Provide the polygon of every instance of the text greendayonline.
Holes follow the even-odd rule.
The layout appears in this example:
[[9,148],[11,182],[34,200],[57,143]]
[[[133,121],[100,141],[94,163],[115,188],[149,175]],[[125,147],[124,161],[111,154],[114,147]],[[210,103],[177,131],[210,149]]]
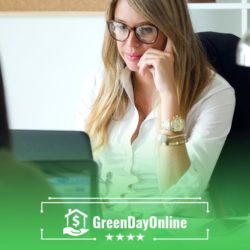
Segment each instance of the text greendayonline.
[[94,218],[93,216],[93,227],[96,229],[142,229],[145,231],[148,229],[186,229],[187,227],[187,220],[185,219],[178,219],[174,218],[171,216],[166,216],[165,218],[161,219],[160,219],[155,216],[151,216],[147,219],[137,219],[133,216],[129,216],[125,219],[103,219],[99,216],[95,216]]

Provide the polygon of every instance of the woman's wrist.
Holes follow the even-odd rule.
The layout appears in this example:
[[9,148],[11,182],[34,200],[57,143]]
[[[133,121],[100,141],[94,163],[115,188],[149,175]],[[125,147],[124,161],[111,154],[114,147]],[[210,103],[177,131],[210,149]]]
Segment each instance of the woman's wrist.
[[164,88],[166,89],[161,89],[161,91],[159,91],[160,99],[163,100],[167,98],[172,98],[170,99],[177,98],[177,93],[176,89],[172,89],[171,91],[171,88]]
[[178,100],[177,95],[170,94],[166,95],[162,95],[164,94],[160,95],[161,107],[161,120],[164,120],[171,119],[173,116],[180,115],[180,109]]

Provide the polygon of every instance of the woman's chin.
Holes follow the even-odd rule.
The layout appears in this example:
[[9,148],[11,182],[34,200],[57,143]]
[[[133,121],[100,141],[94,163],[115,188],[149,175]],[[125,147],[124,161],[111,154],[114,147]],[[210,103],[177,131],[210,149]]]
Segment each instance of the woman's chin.
[[138,72],[139,70],[139,66],[138,68],[137,64],[131,63],[127,63],[126,65],[129,70],[133,72]]

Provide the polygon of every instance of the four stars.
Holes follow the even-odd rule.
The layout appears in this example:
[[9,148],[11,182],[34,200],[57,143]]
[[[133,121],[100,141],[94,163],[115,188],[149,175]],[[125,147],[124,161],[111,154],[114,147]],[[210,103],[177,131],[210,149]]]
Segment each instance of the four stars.
[[[105,236],[107,241],[110,241],[108,240],[112,241],[114,236],[115,237],[116,237],[118,241],[123,240],[123,239],[125,236],[120,233],[117,235],[116,236],[112,235],[109,232],[109,234]],[[128,240],[128,241],[133,240],[134,240],[135,236],[139,242],[140,239],[142,241],[144,237],[142,234],[136,235],[132,235],[130,232],[130,234],[126,236]]]

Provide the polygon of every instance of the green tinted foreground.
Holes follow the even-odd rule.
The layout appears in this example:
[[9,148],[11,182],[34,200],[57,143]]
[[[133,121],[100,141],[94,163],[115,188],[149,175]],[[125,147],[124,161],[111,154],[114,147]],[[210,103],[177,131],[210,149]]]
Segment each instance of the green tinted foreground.
[[[200,216],[196,218],[171,214],[172,203],[165,204],[166,212],[157,213],[155,209],[155,202],[161,204],[162,200],[138,200],[138,204],[130,200],[120,204],[118,199],[111,205],[102,200],[51,200],[47,197],[56,197],[54,191],[47,183],[44,175],[37,171],[31,166],[24,166],[17,163],[6,153],[1,152],[0,194],[1,198],[0,225],[0,249],[87,249],[154,249],[165,249],[169,248],[176,249],[208,249],[220,247],[228,249],[250,249],[250,218],[245,216],[226,216],[214,219],[210,214],[215,212],[207,213],[206,200],[198,200],[194,203],[177,204],[185,210],[189,205],[189,209],[198,210]],[[231,211],[231,204],[238,204],[238,211],[245,211],[246,203],[238,198],[225,203],[224,211]],[[230,188],[226,193],[231,193]],[[77,235],[80,231],[84,234]]]

